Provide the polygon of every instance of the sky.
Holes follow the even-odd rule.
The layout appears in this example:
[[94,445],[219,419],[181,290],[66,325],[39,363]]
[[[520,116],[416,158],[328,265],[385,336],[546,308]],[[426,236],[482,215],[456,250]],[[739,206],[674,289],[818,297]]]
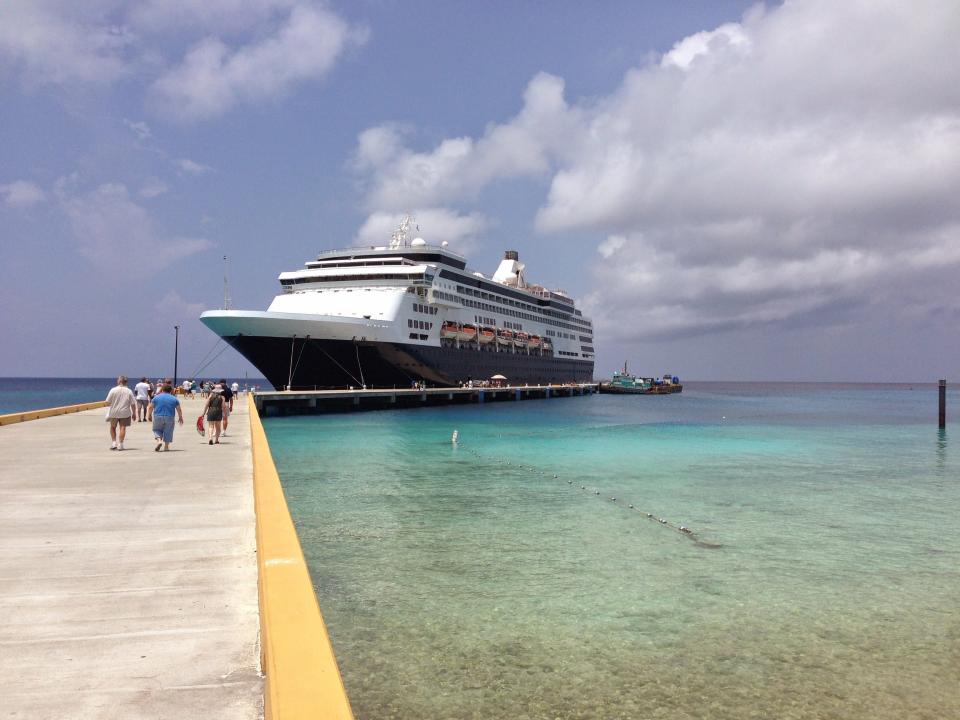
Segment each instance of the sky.
[[[402,215],[412,212],[424,238],[466,254],[473,269],[491,274],[505,249],[518,249],[529,279],[569,291],[596,325],[597,378],[628,361],[635,372],[702,380],[923,381],[960,376],[960,8],[956,0],[806,0],[760,3],[734,1],[482,2],[258,0],[1,0],[0,22],[0,376],[160,376],[173,371],[174,325],[179,325],[179,375],[196,373],[218,340],[196,319],[203,310],[223,307],[225,267],[232,308],[264,310],[279,290],[278,273],[299,268],[323,250],[385,242]],[[240,355],[227,349],[202,374],[258,375]]]

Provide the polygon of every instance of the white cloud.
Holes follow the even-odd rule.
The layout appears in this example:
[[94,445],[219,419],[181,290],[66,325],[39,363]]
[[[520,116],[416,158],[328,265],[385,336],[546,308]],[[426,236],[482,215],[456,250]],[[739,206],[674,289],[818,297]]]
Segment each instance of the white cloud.
[[0,17],[0,66],[7,65],[21,73],[24,78],[32,82],[62,84],[77,82],[109,84],[127,75],[129,71],[129,51],[135,39],[122,24],[116,24],[115,3],[95,1],[81,4],[48,0],[4,0]]
[[201,120],[220,115],[238,104],[277,98],[287,94],[296,84],[325,76],[349,44],[364,42],[365,32],[352,28],[338,16],[319,6],[298,3],[291,11],[285,23],[274,34],[234,49],[217,37],[207,37],[198,43],[188,52],[179,66],[168,71],[153,84],[152,91],[155,107],[162,113],[181,121]]
[[604,259],[608,259],[614,255],[626,245],[626,238],[621,235],[611,235],[597,247],[599,253]]
[[7,206],[17,208],[28,207],[41,202],[45,199],[45,195],[41,188],[32,182],[23,180],[18,180],[11,183],[0,185],[0,197]]
[[146,141],[152,139],[152,132],[148,124],[143,121],[132,121],[128,119],[124,119],[124,123],[137,137],[141,141]]
[[688,69],[699,58],[710,58],[722,54],[728,47],[743,53],[749,51],[750,41],[740,24],[728,23],[712,31],[700,32],[687,37],[675,44],[671,51],[664,55],[661,61],[661,67],[674,66],[681,69]]
[[[412,213],[416,224],[420,229],[413,229],[410,240],[421,235],[430,245],[438,245],[444,242],[450,243],[452,251],[466,253],[480,235],[490,227],[490,221],[479,213],[461,214],[441,208],[423,208]],[[357,234],[356,241],[362,245],[385,245],[389,243],[392,233],[399,225],[405,213],[378,212],[370,214]]]
[[162,181],[155,177],[149,177],[144,182],[138,194],[144,198],[154,198],[166,193],[168,190],[168,186]]
[[620,87],[607,96],[568,103],[560,79],[540,74],[529,83],[522,112],[476,137],[447,138],[425,152],[407,147],[413,133],[384,125],[361,134],[354,164],[363,177],[368,212],[381,212],[411,206],[450,207],[473,202],[484,188],[511,177],[547,180],[550,188],[535,220],[538,232],[588,239],[600,253],[590,300],[598,310],[606,303],[638,309],[629,331],[634,336],[671,330],[692,333],[763,323],[829,322],[854,308],[871,314],[909,312],[908,304],[932,305],[931,296],[950,292],[931,257],[941,264],[959,264],[960,186],[960,84],[948,69],[960,67],[960,16],[953,1],[925,0],[911,4],[798,0],[769,9],[755,7],[742,20],[680,39],[664,57],[627,72]]
[[[50,84],[72,89],[87,85],[111,86],[122,80],[145,89],[157,113],[181,121],[205,119],[222,114],[237,104],[282,98],[301,82],[319,79],[327,74],[348,47],[364,43],[368,34],[366,28],[351,26],[319,1],[300,0],[90,0],[80,3],[67,0],[5,0],[0,11],[0,71],[9,70],[29,85]],[[144,121],[125,123],[142,140],[150,139],[150,129]],[[189,49],[180,57],[182,47]]]
[[201,175],[213,171],[210,166],[194,161],[188,158],[179,158],[174,161],[175,166],[183,172],[193,175]]
[[490,126],[482,137],[476,140],[464,137],[445,139],[430,152],[415,152],[404,147],[402,130],[390,125],[369,128],[359,136],[354,165],[358,172],[365,176],[368,189],[366,204],[371,211],[398,210],[413,206],[434,206],[473,197],[490,183],[507,178],[543,176],[549,171],[551,157],[562,156],[566,150],[566,141],[582,132],[579,111],[568,108],[564,98],[564,82],[557,77],[542,73],[532,79],[525,92],[523,109],[510,122]]
[[190,302],[185,299],[175,290],[171,290],[153,305],[161,317],[170,322],[183,322],[189,320],[196,320],[203,311],[207,309],[206,305],[201,302]]
[[132,269],[138,259],[149,262],[151,267],[159,269],[178,260],[210,248],[212,244],[208,239],[171,236],[158,229],[152,217],[146,209],[132,201],[125,185],[107,182],[87,194],[73,194],[70,189],[76,184],[76,179],[66,179],[58,184],[58,193],[61,205],[68,219],[80,253],[101,269],[115,272],[125,269]]

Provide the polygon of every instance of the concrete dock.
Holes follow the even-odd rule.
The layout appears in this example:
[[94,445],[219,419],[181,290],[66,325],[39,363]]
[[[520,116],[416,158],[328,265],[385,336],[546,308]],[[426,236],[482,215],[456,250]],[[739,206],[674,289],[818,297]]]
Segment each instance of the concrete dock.
[[441,388],[358,388],[327,390],[299,390],[258,392],[255,396],[256,406],[262,416],[424,407],[438,405],[501,402],[569,397],[595,394],[599,384],[593,383],[570,384]]
[[227,435],[219,446],[209,447],[193,428],[202,401],[184,401],[185,424],[177,429],[170,452],[155,452],[149,422],[130,426],[125,451],[112,453],[103,409],[0,427],[0,668],[3,718],[260,718],[263,713],[263,683],[259,673],[257,567],[249,420],[246,401],[237,402]]

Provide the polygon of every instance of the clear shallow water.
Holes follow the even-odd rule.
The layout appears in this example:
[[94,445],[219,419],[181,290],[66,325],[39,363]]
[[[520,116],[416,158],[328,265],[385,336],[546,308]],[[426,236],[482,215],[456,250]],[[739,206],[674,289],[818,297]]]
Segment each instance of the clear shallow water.
[[[906,718],[960,717],[960,463],[956,443],[936,429],[936,388],[928,386],[831,386],[690,384],[681,396],[637,398],[607,396],[403,411],[272,419],[265,423],[357,718]],[[629,504],[692,529],[721,548],[705,548],[625,507]],[[449,442],[454,427],[461,433],[459,448]]]

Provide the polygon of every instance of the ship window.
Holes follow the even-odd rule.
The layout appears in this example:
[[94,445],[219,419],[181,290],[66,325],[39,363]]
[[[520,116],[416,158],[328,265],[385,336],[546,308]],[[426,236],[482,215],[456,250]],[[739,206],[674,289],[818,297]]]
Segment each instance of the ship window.
[[414,340],[418,339],[418,334],[416,333],[409,333],[409,338]]

